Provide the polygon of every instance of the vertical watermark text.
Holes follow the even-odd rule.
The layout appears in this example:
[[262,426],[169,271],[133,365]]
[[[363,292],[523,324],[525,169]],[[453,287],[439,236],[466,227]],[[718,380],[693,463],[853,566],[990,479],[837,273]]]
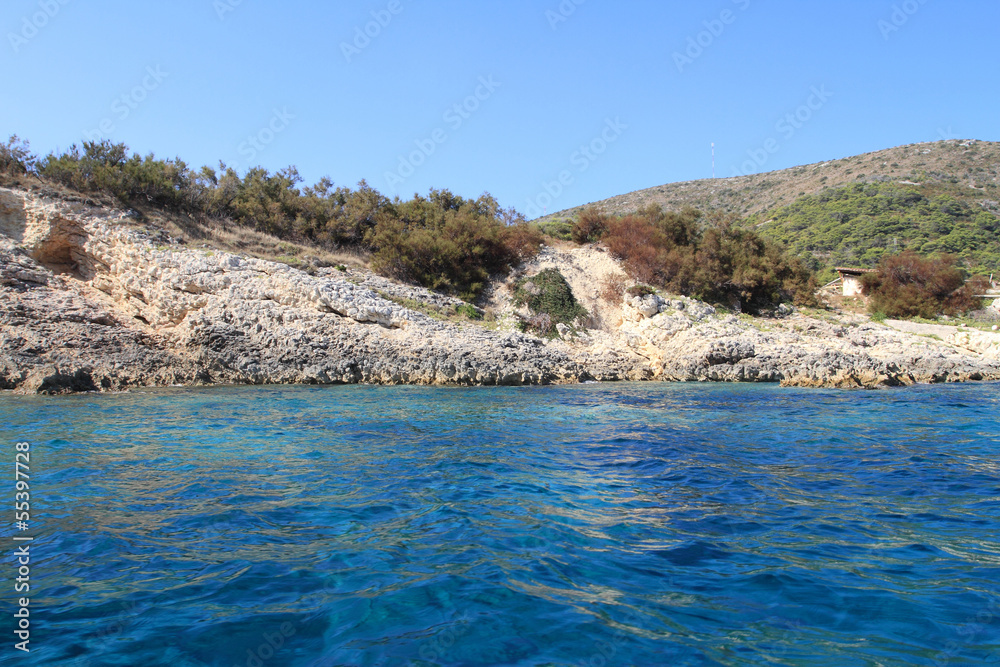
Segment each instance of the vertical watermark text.
[[[17,609],[14,613],[15,625],[14,635],[21,641],[14,643],[15,649],[25,652],[30,652],[30,584],[31,580],[30,555],[30,544],[25,544],[33,541],[33,537],[21,534],[12,537],[16,547],[14,555],[16,574],[14,586],[15,592],[24,596],[17,599]],[[15,499],[14,508],[15,527],[20,534],[28,531],[30,524],[30,443],[20,442],[15,444]]]

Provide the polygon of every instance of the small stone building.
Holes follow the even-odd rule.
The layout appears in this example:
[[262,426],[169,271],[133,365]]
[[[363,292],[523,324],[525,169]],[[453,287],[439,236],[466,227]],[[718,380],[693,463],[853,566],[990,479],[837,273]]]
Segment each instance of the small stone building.
[[835,270],[839,273],[843,288],[843,296],[848,297],[861,296],[863,292],[863,286],[860,278],[867,273],[874,273],[875,269],[868,269],[844,267],[836,267]]

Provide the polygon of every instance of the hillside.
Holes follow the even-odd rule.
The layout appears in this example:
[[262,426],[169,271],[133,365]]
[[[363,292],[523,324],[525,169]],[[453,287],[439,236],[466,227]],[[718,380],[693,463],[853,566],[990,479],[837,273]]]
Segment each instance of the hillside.
[[[909,145],[836,160],[760,174],[668,184],[621,195],[591,204],[609,213],[621,215],[654,204],[671,211],[691,207],[707,211],[717,210],[734,214],[758,226],[764,234],[785,242],[793,251],[812,260],[813,267],[820,270],[841,262],[872,266],[884,251],[909,247],[922,252],[948,251],[961,255],[974,270],[989,271],[1000,269],[1000,246],[997,242],[1000,196],[1000,143],[951,140]],[[545,230],[558,229],[559,223],[571,221],[587,206],[579,206],[534,221]]]
[[825,189],[818,194],[802,196],[795,203],[749,218],[763,235],[779,240],[795,254],[806,258],[813,269],[830,271],[834,265],[875,266],[884,254],[909,249],[925,255],[951,253],[961,257],[971,272],[986,274],[995,272],[1000,265],[1000,220],[996,213],[996,203],[991,201],[975,201],[962,190],[965,186],[948,182],[926,182],[916,185],[888,181],[860,183]]

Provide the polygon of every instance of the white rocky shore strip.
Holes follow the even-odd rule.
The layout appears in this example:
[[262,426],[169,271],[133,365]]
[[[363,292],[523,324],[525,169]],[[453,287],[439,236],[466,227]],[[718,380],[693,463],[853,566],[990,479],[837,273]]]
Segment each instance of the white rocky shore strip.
[[[687,298],[635,297],[623,303],[606,303],[595,288],[607,274],[622,271],[615,262],[595,249],[546,250],[523,270],[530,271],[554,265],[566,274],[583,304],[604,316],[599,328],[575,331],[563,328],[561,337],[550,341],[522,333],[438,319],[399,304],[418,305],[429,312],[454,310],[461,301],[362,272],[327,269],[314,276],[281,263],[155,242],[124,213],[26,191],[0,188],[0,388],[26,393],[123,390],[135,387],[202,384],[343,383],[507,385],[623,380],[765,381],[804,386],[869,387],[928,382],[1000,379],[1000,336],[957,331],[954,340],[935,340],[868,323],[854,325],[792,314],[777,320],[720,315],[707,305]],[[494,305],[510,311],[503,284],[493,290]]]

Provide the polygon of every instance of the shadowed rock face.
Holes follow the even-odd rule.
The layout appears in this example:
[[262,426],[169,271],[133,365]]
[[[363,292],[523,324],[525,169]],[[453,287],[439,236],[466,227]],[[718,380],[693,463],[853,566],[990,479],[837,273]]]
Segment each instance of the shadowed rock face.
[[0,189],[0,234],[17,243],[21,243],[26,225],[23,197],[9,190]]
[[[155,245],[121,213],[0,188],[0,388],[27,392],[119,391],[130,387],[219,383],[381,383],[509,385],[628,379],[771,381],[807,386],[873,386],[1000,377],[996,359],[970,349],[920,339],[871,324],[850,328],[797,315],[769,323],[766,330],[691,299],[644,296],[620,303],[605,303],[592,293],[588,306],[608,313],[603,329],[575,333],[563,326],[560,339],[548,341],[513,331],[494,331],[475,325],[440,321],[383,298],[380,293],[437,308],[453,308],[458,302],[443,296],[367,274],[327,270],[313,276],[285,265],[229,254]],[[602,277],[587,273],[595,266],[621,271],[606,255],[596,264],[588,263],[595,250],[583,248],[566,253],[546,249],[537,265],[560,267],[578,283],[592,288]]]

